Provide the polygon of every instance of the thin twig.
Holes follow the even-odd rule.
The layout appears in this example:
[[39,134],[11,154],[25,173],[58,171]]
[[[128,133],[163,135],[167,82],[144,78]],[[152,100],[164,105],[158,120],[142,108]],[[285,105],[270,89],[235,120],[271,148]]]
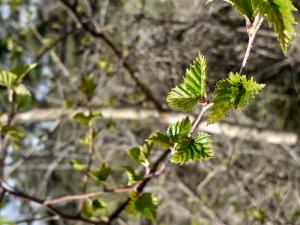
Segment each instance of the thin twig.
[[247,48],[243,59],[242,64],[240,68],[239,74],[242,74],[243,70],[245,67],[247,63],[253,44],[254,41],[257,33],[262,24],[264,19],[258,14],[257,14],[253,23],[249,29],[247,29],[248,37],[249,37],[248,42]]
[[212,107],[213,103],[210,103],[206,105],[202,107],[202,108],[199,114],[194,122],[192,127],[190,131],[188,136],[191,137],[192,137],[193,134],[199,125],[204,114],[208,109]]

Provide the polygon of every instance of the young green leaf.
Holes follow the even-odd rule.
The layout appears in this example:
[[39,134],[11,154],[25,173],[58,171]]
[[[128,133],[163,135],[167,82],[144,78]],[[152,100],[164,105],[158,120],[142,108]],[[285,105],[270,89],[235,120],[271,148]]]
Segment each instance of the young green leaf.
[[27,64],[25,65],[19,64],[13,69],[10,71],[14,74],[17,75],[18,82],[21,82],[25,75],[26,75],[33,69],[38,65],[34,63],[35,64]]
[[16,100],[16,104],[18,108],[18,109],[25,108],[29,107],[31,105],[32,101],[31,93],[30,92],[24,85],[20,84],[15,88]]
[[155,223],[156,217],[156,210],[158,205],[158,201],[157,200],[152,194],[153,193],[148,193],[146,192],[140,195],[134,192],[133,191],[130,195],[130,201],[128,207],[128,212],[134,215],[135,215],[138,213],[152,220],[153,223]]
[[143,152],[143,148],[140,146],[135,146],[137,147],[130,148],[128,151],[128,153],[132,160],[133,160],[140,163],[145,161],[146,159],[146,157],[144,153]]
[[5,70],[1,71],[0,72],[0,85],[3,86],[8,87],[6,88],[11,88],[16,85],[18,77],[17,76],[17,75],[12,73],[8,71],[3,71]]
[[83,78],[80,84],[79,88],[82,93],[85,94],[88,99],[90,99],[94,96],[97,86],[92,77],[91,76],[87,76]]
[[90,173],[90,176],[94,179],[101,182],[105,182],[107,179],[111,172],[111,170],[108,164],[107,163],[103,163],[97,170]]
[[86,115],[85,113],[81,112],[77,113],[73,116],[73,119],[80,123],[82,125],[88,126],[91,122],[97,119],[101,119],[102,118],[102,114],[99,112],[92,112]]
[[211,124],[216,122],[224,118],[231,110],[235,109],[239,109],[248,103],[250,99],[256,95],[264,86],[264,84],[259,84],[254,81],[253,76],[251,79],[247,80],[245,75],[240,76],[238,73],[231,72],[228,78],[217,82],[213,98],[213,105],[210,111],[210,114],[208,119],[208,123]]
[[207,73],[207,66],[206,61],[203,55],[199,54],[197,57],[186,71],[184,81],[171,90],[167,97],[168,104],[172,106],[185,112],[190,111],[197,103],[200,99],[206,97]]
[[170,144],[170,138],[167,134],[160,132],[156,132],[151,134],[148,140],[152,141],[153,143],[158,145],[163,148],[169,148]]
[[180,138],[178,143],[176,146],[173,154],[171,160],[173,163],[182,164],[188,163],[188,162],[196,160],[205,160],[209,159],[213,157],[212,141],[207,133],[202,132],[198,134],[198,135],[195,139],[191,139],[186,136],[184,136]]
[[73,168],[79,171],[83,171],[87,169],[88,166],[80,160],[76,159],[71,159],[70,162],[72,164]]
[[291,0],[252,0],[252,6],[256,12],[257,12],[267,19],[269,24],[273,26],[277,35],[277,37],[280,42],[283,52],[287,54],[288,47],[292,39],[296,33],[295,32],[294,26],[296,23],[294,18],[293,13],[296,9],[293,4]]
[[127,166],[123,167],[125,168],[128,179],[128,185],[132,185],[143,179],[143,176],[136,174],[136,173],[132,167]]
[[167,133],[170,137],[173,143],[177,142],[180,136],[184,136],[188,135],[192,127],[192,123],[190,121],[189,117],[187,117],[182,120],[177,122],[176,123],[169,126],[167,130]]

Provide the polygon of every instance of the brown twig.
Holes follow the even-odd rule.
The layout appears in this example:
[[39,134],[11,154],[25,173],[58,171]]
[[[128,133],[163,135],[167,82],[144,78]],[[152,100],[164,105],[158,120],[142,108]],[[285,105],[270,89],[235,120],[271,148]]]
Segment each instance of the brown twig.
[[[111,50],[118,59],[121,60],[122,64],[132,79],[140,90],[141,90],[148,100],[152,102],[158,111],[164,111],[162,105],[159,100],[156,99],[152,93],[144,83],[140,81],[138,77],[136,75],[134,70],[127,61],[123,61],[123,56],[122,52],[118,50],[114,43],[104,34],[102,30],[97,27],[94,26],[95,22],[92,23],[92,19],[88,18],[88,22],[84,20],[82,16],[78,13],[75,7],[67,0],[60,0],[63,4],[73,15],[79,23],[81,27],[91,35],[96,38],[98,38],[102,40]],[[84,17],[88,17],[87,15]]]

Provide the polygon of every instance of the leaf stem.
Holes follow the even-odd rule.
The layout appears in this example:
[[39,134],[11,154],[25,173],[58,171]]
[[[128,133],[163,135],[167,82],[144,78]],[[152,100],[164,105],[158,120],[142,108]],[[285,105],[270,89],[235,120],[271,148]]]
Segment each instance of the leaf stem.
[[189,133],[188,137],[192,137],[193,134],[199,125],[200,122],[204,114],[208,109],[212,107],[213,103],[209,103],[209,104],[203,106],[199,114],[194,122],[192,127]]
[[247,48],[243,59],[242,64],[240,68],[239,74],[241,75],[247,63],[253,44],[254,41],[257,33],[260,28],[262,24],[264,19],[258,14],[257,14],[253,23],[249,30],[248,28],[247,30],[248,36],[249,38]]

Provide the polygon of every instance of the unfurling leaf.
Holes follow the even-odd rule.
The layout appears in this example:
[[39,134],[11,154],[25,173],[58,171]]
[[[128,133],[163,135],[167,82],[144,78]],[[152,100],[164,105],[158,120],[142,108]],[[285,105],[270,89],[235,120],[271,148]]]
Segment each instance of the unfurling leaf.
[[137,147],[130,148],[128,151],[129,155],[131,158],[133,160],[139,163],[144,163],[146,161],[147,157],[145,154],[144,150],[142,146],[135,146]]
[[200,53],[197,58],[193,62],[187,70],[185,74],[184,81],[171,90],[167,97],[167,101],[169,105],[185,112],[190,111],[197,103],[201,98],[206,98],[207,75],[207,66],[205,58]]
[[175,148],[171,160],[173,163],[182,164],[189,163],[187,162],[198,160],[204,160],[211,159],[213,156],[212,141],[207,133],[202,132],[198,134],[198,136],[194,139],[192,139],[186,136],[184,136],[180,138],[178,143]]
[[254,81],[253,76],[251,79],[247,80],[246,76],[231,72],[228,78],[217,82],[213,98],[213,105],[210,111],[210,114],[208,119],[208,123],[211,124],[216,122],[224,118],[231,110],[235,109],[239,109],[249,102],[249,100],[257,94],[264,86],[264,84],[259,84]]
[[170,138],[167,134],[160,132],[156,132],[152,134],[151,134],[148,140],[152,141],[153,143],[158,145],[163,148],[169,148],[170,144]]
[[132,167],[127,166],[123,167],[125,168],[128,179],[128,185],[132,185],[143,179],[143,176],[136,174],[136,173]]
[[187,136],[189,133],[192,127],[192,123],[190,121],[189,117],[187,117],[182,120],[177,122],[176,123],[169,126],[167,130],[167,133],[170,137],[173,143],[177,142],[178,141],[180,136]]
[[101,182],[105,182],[107,179],[111,172],[111,170],[108,164],[107,163],[103,163],[97,170],[90,173],[90,176],[94,179]]
[[128,212],[134,215],[138,214],[138,213],[152,220],[153,223],[155,223],[156,217],[156,211],[158,204],[158,202],[156,198],[150,193],[145,192],[140,195],[134,192],[133,191],[130,195],[130,201],[128,207]]

